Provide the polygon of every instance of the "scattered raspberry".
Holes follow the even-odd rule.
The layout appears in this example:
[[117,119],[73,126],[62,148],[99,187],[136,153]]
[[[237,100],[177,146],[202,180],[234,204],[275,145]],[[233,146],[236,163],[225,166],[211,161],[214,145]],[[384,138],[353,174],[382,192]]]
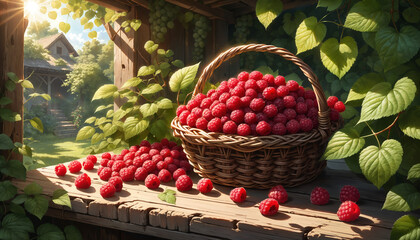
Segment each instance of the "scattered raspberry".
[[256,98],[252,100],[249,107],[254,111],[257,112],[259,112],[263,110],[265,105],[265,101],[263,99],[259,98]]
[[212,113],[213,116],[215,117],[219,117],[219,118],[225,115],[227,111],[227,109],[226,104],[222,103],[220,103],[218,104],[211,109]]
[[180,175],[176,181],[176,184],[177,190],[183,192],[191,190],[192,188],[193,183],[191,179],[188,175]]
[[198,118],[198,116],[194,114],[191,113],[187,118],[187,125],[191,127],[195,127],[196,125],[196,121]]
[[172,179],[172,174],[166,169],[161,169],[158,174],[158,179],[159,177],[160,182],[165,183],[170,182]]
[[289,80],[286,84],[287,88],[288,86],[289,91],[295,91],[299,89],[299,85],[296,81],[292,80]]
[[107,167],[105,167],[99,172],[98,173],[98,174],[101,180],[108,181],[112,174],[112,172],[111,168]]
[[145,168],[141,167],[139,167],[135,172],[134,176],[135,180],[142,181],[144,181],[148,174],[148,172]]
[[258,135],[265,136],[270,134],[271,132],[271,128],[270,124],[265,121],[262,121],[258,122],[258,123],[256,127],[256,131]]
[[280,76],[275,77],[274,81],[275,85],[279,86],[287,84],[286,83],[286,82],[284,77],[279,75]]
[[179,166],[187,172],[190,170],[191,170],[191,166],[188,161],[189,160],[181,160]]
[[311,119],[307,118],[304,118],[299,121],[300,126],[300,130],[304,132],[310,132],[313,128],[313,123]]
[[226,103],[226,107],[230,110],[235,110],[240,108],[242,104],[241,98],[237,96],[233,96],[229,98]]
[[357,202],[360,198],[360,194],[357,188],[353,186],[349,185],[346,185],[342,187],[340,193],[340,201],[343,202],[348,201]]
[[123,182],[122,178],[118,176],[113,176],[115,177],[111,177],[108,181],[108,183],[111,183],[115,188],[117,192],[120,192],[121,191],[123,186]]
[[346,222],[350,222],[355,220],[359,217],[360,213],[360,209],[358,205],[355,203],[351,201],[344,201],[340,206],[337,212],[337,215],[340,220]]
[[261,72],[257,71],[254,71],[249,74],[249,78],[252,79],[258,80],[262,79],[263,75]]
[[142,167],[147,171],[150,173],[156,169],[156,165],[154,164],[152,160],[148,160],[144,162]]
[[243,187],[239,187],[232,190],[231,189],[230,195],[230,199],[235,202],[238,203],[244,202],[245,201],[247,196],[246,191]]
[[207,129],[212,132],[221,132],[222,128],[222,123],[220,118],[212,118],[214,119],[210,120],[207,126]]
[[91,180],[89,176],[85,173],[84,173],[80,175],[75,179],[75,185],[76,187],[81,189],[85,189],[89,188],[91,184]]
[[237,134],[242,136],[246,136],[251,134],[251,128],[248,124],[242,123],[244,124],[240,124],[237,129]]
[[269,100],[274,100],[277,96],[277,92],[275,88],[273,87],[268,87],[264,89],[263,94],[264,99]]
[[117,160],[117,162],[116,160],[112,166],[112,171],[119,172],[122,168],[126,167],[124,162],[121,160]]
[[67,170],[64,164],[59,164],[55,166],[55,172],[57,176],[64,176],[66,174]]
[[186,125],[187,123],[187,119],[190,114],[191,113],[187,110],[186,110],[182,112],[179,117],[179,120],[182,125]]
[[122,180],[125,182],[133,181],[134,180],[134,176],[135,172],[134,171],[129,169],[130,168],[122,168],[119,172],[119,174]]
[[114,196],[114,195],[116,191],[116,187],[111,183],[107,183],[102,186],[101,185],[100,192],[101,196],[104,198],[109,198],[113,196]]
[[247,81],[249,78],[249,73],[244,71],[244,72],[239,73],[237,79],[240,81]]
[[83,169],[86,170],[92,170],[94,168],[94,164],[91,160],[85,159],[87,160],[83,161]]
[[164,161],[159,161],[156,165],[157,169],[159,170],[166,169],[168,165],[169,164]]
[[335,96],[332,96],[328,97],[327,101],[327,105],[331,108],[334,108],[335,103],[338,102],[338,98]]
[[270,216],[274,215],[278,212],[279,204],[275,199],[271,198],[268,198],[260,202],[259,207],[259,209],[262,215],[266,216]]
[[182,168],[179,168],[173,172],[173,179],[176,181],[180,176],[185,175],[186,175],[186,171]]
[[199,180],[197,184],[197,190],[198,190],[202,193],[208,193],[213,189],[213,185],[210,179],[206,178],[203,178]]
[[338,111],[334,109],[331,109],[330,112],[330,117],[331,121],[338,121],[340,117],[340,115]]
[[107,152],[105,154],[104,152],[101,156],[102,159],[111,159],[111,154]]
[[270,104],[265,106],[263,112],[267,117],[272,118],[276,116],[278,112],[278,111],[277,107],[273,104]]
[[129,150],[131,153],[134,153],[138,151],[139,150],[139,146],[134,145],[130,147]]
[[276,123],[272,128],[272,133],[276,135],[285,135],[287,133],[287,129],[285,125],[282,123]]
[[286,95],[283,99],[285,108],[286,107],[287,108],[292,108],[296,105],[296,101],[294,97],[289,95],[287,97]]
[[150,174],[146,177],[145,182],[145,186],[150,189],[155,189],[159,187],[160,183],[160,181],[158,177],[154,174]]
[[82,164],[78,161],[75,160],[75,161],[70,162],[68,166],[68,169],[70,173],[75,173],[79,172],[82,168]]
[[288,195],[286,191],[282,185],[278,185],[276,186],[271,188],[269,192],[268,197],[277,200],[277,202],[281,204],[281,203],[285,203],[288,199]]
[[95,165],[97,161],[97,157],[93,155],[88,155],[86,159],[92,161]]
[[235,122],[231,120],[230,120],[225,123],[224,122],[223,129],[223,133],[228,134],[236,134],[237,130],[237,126]]
[[310,196],[310,200],[312,204],[319,205],[324,205],[328,203],[330,198],[329,194],[327,190],[321,187],[317,187],[313,189]]
[[339,101],[334,104],[334,109],[339,112],[344,112],[346,108],[343,102],[341,101]]

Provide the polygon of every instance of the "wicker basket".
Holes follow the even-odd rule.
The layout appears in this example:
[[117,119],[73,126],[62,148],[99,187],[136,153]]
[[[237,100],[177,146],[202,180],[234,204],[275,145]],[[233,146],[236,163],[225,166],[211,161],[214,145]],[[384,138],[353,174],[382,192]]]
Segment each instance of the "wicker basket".
[[286,186],[296,186],[314,180],[326,165],[325,161],[319,160],[325,149],[329,136],[338,128],[338,124],[331,124],[329,118],[329,110],[324,93],[316,76],[308,65],[285,49],[270,45],[256,44],[250,44],[234,47],[222,53],[207,66],[200,77],[194,91],[193,96],[203,91],[205,83],[211,76],[214,70],[225,61],[239,54],[252,51],[273,53],[281,56],[287,60],[291,61],[298,66],[311,83],[317,99],[319,110],[319,124],[318,128],[306,133],[300,133],[287,135],[251,136],[227,135],[222,133],[208,132],[185,125],[181,125],[177,117],[171,123],[174,136],[180,138],[189,161],[198,175],[211,179],[214,183],[229,186],[266,189],[279,184]]

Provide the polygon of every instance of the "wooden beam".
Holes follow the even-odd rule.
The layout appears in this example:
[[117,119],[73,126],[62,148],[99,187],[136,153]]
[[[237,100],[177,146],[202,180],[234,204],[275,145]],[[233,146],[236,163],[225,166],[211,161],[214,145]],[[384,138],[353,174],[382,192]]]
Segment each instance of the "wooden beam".
[[210,7],[200,3],[187,0],[165,0],[168,2],[181,7],[192,11],[203,15],[210,18],[211,19],[215,18],[224,20],[228,22],[229,23],[233,23],[234,21],[234,17],[233,19],[232,13],[226,10],[218,8],[219,9],[214,9]]
[[242,0],[240,1],[246,4],[252,8],[255,9],[256,5],[256,0]]
[[120,1],[110,0],[88,0],[88,1],[99,5],[116,11],[119,12],[129,12],[131,8],[131,7],[128,3],[126,4]]
[[148,1],[144,0],[130,0],[133,2],[146,9],[150,9],[149,6],[149,5]]
[[213,8],[216,8],[231,4],[240,2],[240,0],[221,0],[223,1],[219,1],[215,3],[209,5]]

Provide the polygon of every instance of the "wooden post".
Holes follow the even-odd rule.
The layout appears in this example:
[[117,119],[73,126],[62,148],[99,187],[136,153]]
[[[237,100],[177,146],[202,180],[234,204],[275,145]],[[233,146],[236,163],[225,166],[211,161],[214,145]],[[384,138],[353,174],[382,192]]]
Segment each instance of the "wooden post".
[[[20,114],[23,119],[23,88],[18,84],[13,92],[4,91],[5,85],[8,80],[7,73],[9,72],[13,72],[22,80],[24,76],[24,55],[23,51],[24,47],[24,5],[23,0],[0,0],[0,80],[0,89],[5,92],[6,96],[12,99],[12,104],[8,105],[9,109]],[[1,128],[2,132],[11,137],[14,142],[23,142],[23,121],[13,122],[2,121]],[[16,154],[12,158],[22,160],[22,155]]]

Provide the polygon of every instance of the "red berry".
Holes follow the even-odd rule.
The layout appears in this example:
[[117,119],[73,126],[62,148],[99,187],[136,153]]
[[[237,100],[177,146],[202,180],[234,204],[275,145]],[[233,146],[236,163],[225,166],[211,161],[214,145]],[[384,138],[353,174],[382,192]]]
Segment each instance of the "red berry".
[[226,103],[225,105],[224,103],[220,103],[218,104],[212,108],[212,114],[214,117],[218,117],[221,118],[219,117],[225,116],[225,115],[227,111]]
[[305,102],[298,102],[295,107],[296,112],[299,114],[305,114],[307,112],[308,108]]
[[86,170],[92,170],[94,168],[94,164],[91,160],[85,159],[87,160],[83,161],[83,169]]
[[292,108],[296,105],[296,101],[294,97],[289,95],[287,97],[286,95],[283,99],[285,108],[286,107],[287,108]]
[[244,119],[245,123],[250,124],[256,123],[257,122],[257,118],[256,114],[252,112],[249,112],[245,114]]
[[148,160],[144,162],[142,166],[144,169],[148,171],[148,173],[150,173],[155,170],[156,166],[153,162],[152,160]]
[[196,123],[196,127],[203,130],[207,130],[208,121],[203,117],[201,117],[197,119]]
[[241,108],[242,102],[240,97],[236,96],[233,96],[229,98],[226,103],[226,107],[230,110],[235,110]]
[[243,110],[240,109],[232,111],[230,115],[230,119],[234,121],[235,123],[239,124],[243,122],[244,120],[244,116],[245,114]]
[[165,183],[170,182],[172,178],[172,174],[166,169],[161,169],[158,174],[158,179],[159,177],[160,182]]
[[287,129],[285,125],[282,123],[276,123],[272,128],[272,133],[276,135],[285,135],[287,133]]
[[234,189],[230,191],[230,199],[235,202],[238,203],[244,202],[246,199],[247,195],[246,191],[243,187],[239,187]]
[[180,176],[185,175],[186,175],[186,171],[182,168],[179,168],[173,172],[173,179],[176,181]]
[[291,120],[296,118],[297,114],[296,111],[292,108],[286,108],[283,112],[284,115],[286,116],[287,120]]
[[331,109],[330,112],[330,117],[331,121],[338,121],[340,117],[340,115],[338,111],[334,109]]
[[180,175],[176,181],[176,184],[177,190],[183,192],[191,190],[192,188],[193,183],[191,179],[188,175]]
[[198,118],[198,116],[192,113],[187,117],[187,125],[191,127],[195,127],[196,123],[196,121]]
[[150,189],[155,189],[159,187],[160,183],[160,181],[158,177],[154,174],[150,174],[146,177],[145,182],[145,186]]
[[71,173],[75,173],[79,172],[82,168],[82,164],[79,161],[75,160],[75,161],[70,162],[68,166],[69,172]]
[[216,91],[215,89],[210,89],[207,93],[207,97],[211,97]]
[[91,161],[95,164],[97,161],[97,157],[93,155],[88,155],[86,159]]
[[104,152],[101,156],[102,159],[111,159],[111,154],[107,152],[105,154]]
[[203,99],[203,100],[200,105],[200,108],[205,109],[210,107],[212,102],[213,102],[210,98],[207,98]]
[[64,176],[66,174],[67,170],[64,164],[57,164],[59,165],[55,166],[55,172],[57,176]]
[[304,98],[307,99],[315,100],[316,98],[316,96],[313,90],[309,89],[310,90],[306,90],[304,93]]
[[228,81],[228,86],[231,90],[232,89],[238,84],[239,80],[235,78],[230,78]]
[[313,123],[311,119],[307,118],[304,118],[299,121],[300,126],[300,130],[304,132],[310,132],[313,128]]
[[265,105],[265,101],[262,99],[260,98],[256,98],[252,100],[249,106],[253,111],[258,112],[262,111],[264,109]]
[[101,180],[108,181],[108,180],[111,176],[112,175],[112,171],[111,168],[107,167],[105,167],[99,172],[98,173],[98,174]]
[[273,87],[268,87],[264,89],[263,93],[263,97],[267,100],[274,100],[277,96],[277,92],[275,88]]
[[135,172],[134,176],[135,180],[142,181],[144,181],[148,174],[148,172],[145,168],[141,167],[139,167]]
[[277,202],[281,204],[281,203],[285,203],[288,199],[288,195],[286,191],[282,185],[278,185],[276,186],[271,188],[269,192],[268,197],[277,200]]
[[126,182],[133,181],[134,179],[134,177],[135,171],[134,171],[129,168],[122,168],[119,172],[119,174],[123,181]]
[[210,120],[207,126],[207,129],[212,132],[221,132],[222,128],[222,123],[220,118],[212,118],[214,119]]
[[229,86],[228,88],[227,84],[223,84],[222,85],[223,81],[216,90],[217,93],[221,94],[227,92],[229,92]]
[[190,114],[190,111],[186,110],[182,112],[179,117],[179,120],[182,125],[186,125],[187,123],[187,119]]
[[353,186],[349,185],[346,185],[342,187],[340,193],[340,200],[341,202],[350,201],[357,202],[360,198],[360,194],[357,188]]
[[257,81],[253,79],[250,79],[246,81],[245,83],[245,87],[246,91],[248,89],[254,89],[256,92],[258,89]]
[[186,106],[186,107],[188,111],[192,111],[192,109],[196,108],[194,107],[198,107],[200,106],[200,102],[196,100],[190,100]]
[[256,131],[258,135],[265,136],[270,134],[271,132],[271,128],[270,124],[265,121],[262,121],[258,122],[258,123],[256,127]]
[[207,108],[203,110],[202,117],[204,117],[207,121],[211,121],[209,120],[213,119],[213,117],[210,109]]
[[201,107],[197,107],[195,108],[190,112],[193,114],[197,116],[197,117],[201,117],[202,115],[203,109],[199,108]]
[[181,113],[187,110],[186,106],[185,105],[182,105],[178,106],[178,107],[176,111],[176,114],[179,118],[181,114]]
[[274,85],[274,76],[270,74],[265,74],[262,79],[266,81],[267,81],[267,82],[269,85],[270,86]]
[[150,142],[146,140],[142,140],[140,144],[138,145],[148,147],[150,148],[151,146]]
[[197,190],[198,190],[202,193],[208,193],[213,189],[213,185],[210,179],[206,178],[203,178],[199,180],[197,184]]
[[295,91],[299,89],[299,85],[296,81],[292,80],[289,80],[286,84],[287,88],[288,86],[289,91]]
[[226,102],[230,97],[231,96],[230,93],[226,92],[227,93],[222,93],[219,98],[219,101],[222,103],[226,103]]
[[278,112],[278,108],[273,104],[270,104],[265,106],[263,112],[268,118],[272,118],[276,116]]
[[245,96],[245,90],[244,88],[240,86],[238,86],[234,87],[231,91],[231,95],[234,96],[242,97]]
[[112,166],[112,171],[119,172],[122,168],[126,167],[124,162],[122,160],[118,160],[117,162],[116,160]]
[[115,177],[111,177],[108,181],[108,183],[111,183],[115,188],[117,192],[120,192],[121,191],[123,186],[123,182],[122,178],[118,176],[113,176]]
[[328,203],[330,198],[329,194],[327,190],[321,187],[317,187],[313,189],[310,196],[310,200],[312,204],[319,205],[324,205]]
[[[129,160],[133,160],[135,155],[135,152],[130,151],[130,152],[124,155],[123,160],[125,161]],[[135,147],[134,145],[133,147]]]
[[259,209],[262,215],[266,216],[270,216],[274,215],[278,212],[279,204],[275,199],[271,198],[268,198],[260,202],[259,207]]
[[129,150],[130,152],[134,153],[138,151],[139,150],[139,146],[134,145],[130,147]]
[[251,128],[248,124],[242,123],[244,124],[240,124],[237,129],[237,134],[242,136],[246,136],[251,134]]
[[258,80],[262,79],[263,75],[261,72],[257,71],[254,71],[249,74],[249,78],[252,79]]
[[286,124],[286,127],[289,134],[293,134],[299,132],[300,130],[300,125],[298,121],[294,119],[289,120]]
[[230,120],[225,123],[224,122],[223,129],[223,133],[228,134],[236,134],[237,130],[237,126],[235,122],[231,120]]
[[247,81],[249,78],[249,73],[244,71],[244,72],[239,73],[237,79],[240,81]]
[[355,220],[359,217],[360,213],[360,209],[358,205],[355,203],[351,201],[344,201],[340,206],[337,212],[337,215],[340,220],[346,222],[350,222]]
[[259,80],[257,81],[258,91],[261,93],[263,93],[264,89],[266,89],[268,86],[268,82],[264,80]]
[[283,113],[279,113],[274,117],[273,121],[276,123],[281,123],[285,125],[286,124],[288,119],[287,118]]
[[250,88],[246,90],[245,95],[246,96],[248,96],[252,98],[253,99],[257,97],[258,95],[257,91],[255,89],[251,88]]
[[116,192],[116,188],[113,184],[108,182],[109,183],[104,184],[100,189],[100,193],[103,198],[109,198],[113,196],[114,196],[115,192]]
[[85,189],[89,188],[91,184],[91,180],[89,176],[85,173],[84,173],[80,175],[75,179],[75,185],[76,187],[81,189]]
[[341,101],[339,101],[334,104],[334,109],[339,112],[344,112],[346,108],[343,102]]
[[328,97],[327,101],[327,105],[331,108],[334,108],[335,103],[339,100],[338,99],[336,96],[332,96]]
[[275,77],[274,81],[275,85],[279,86],[287,84],[286,83],[286,82],[284,77],[279,75],[280,76]]
[[157,162],[156,166],[158,170],[166,169],[168,165],[169,164],[163,161],[158,161],[160,162]]
[[206,96],[206,95],[202,93],[199,93],[195,96],[194,96],[193,100],[195,100],[199,102],[200,102],[207,97]]

